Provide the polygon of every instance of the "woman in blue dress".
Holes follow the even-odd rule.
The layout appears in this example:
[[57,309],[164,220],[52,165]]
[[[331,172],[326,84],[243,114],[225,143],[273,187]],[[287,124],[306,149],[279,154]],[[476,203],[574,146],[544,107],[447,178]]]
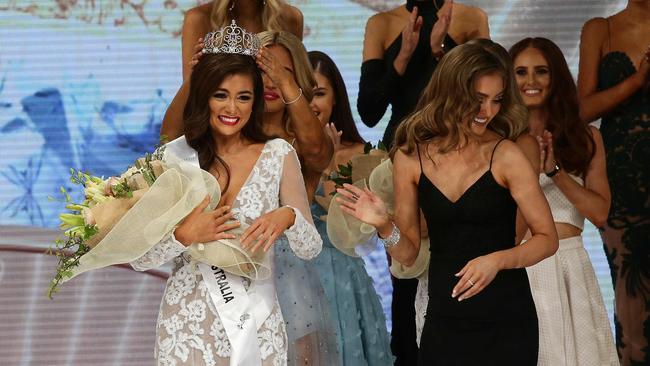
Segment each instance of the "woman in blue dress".
[[[346,254],[334,247],[327,236],[327,226],[323,216],[328,213],[315,199],[310,208],[315,224],[323,239],[324,245],[323,251],[315,260],[315,265],[320,276],[330,307],[330,315],[334,322],[342,365],[390,365],[393,361],[390,351],[390,342],[385,323],[385,317],[371,278],[365,270],[363,258]],[[355,155],[364,153],[364,142],[354,123],[344,82],[338,69],[330,57],[320,51],[310,51],[309,57],[317,84],[311,104],[312,109],[323,125],[334,145],[334,155],[329,166],[324,173],[316,192],[317,196],[329,197],[335,189],[334,183],[327,179],[339,164],[345,164]]]

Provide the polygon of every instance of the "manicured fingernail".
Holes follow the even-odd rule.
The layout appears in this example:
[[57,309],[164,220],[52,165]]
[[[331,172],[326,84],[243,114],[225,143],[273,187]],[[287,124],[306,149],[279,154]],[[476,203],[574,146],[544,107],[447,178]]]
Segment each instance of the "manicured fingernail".
[[461,297],[457,300],[460,302],[464,300],[464,297]]
[[455,298],[456,297],[456,293],[454,290],[452,293],[452,298]]

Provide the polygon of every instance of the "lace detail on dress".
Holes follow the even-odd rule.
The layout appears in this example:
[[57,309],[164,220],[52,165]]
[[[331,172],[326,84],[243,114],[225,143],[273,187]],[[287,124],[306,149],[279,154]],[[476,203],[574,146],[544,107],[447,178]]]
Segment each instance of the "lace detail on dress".
[[[226,366],[230,364],[231,345],[217,311],[211,299],[197,263],[179,254],[183,252],[171,235],[134,263],[142,268],[164,262],[176,256],[175,266],[167,283],[158,319],[155,354],[159,365],[193,365]],[[279,207],[281,186],[290,191],[292,198],[306,201],[306,193],[283,186],[288,183],[284,179],[285,157],[294,151],[285,140],[275,139],[266,143],[259,158],[249,176],[235,199],[232,210],[240,220],[250,223],[262,215]],[[281,366],[287,364],[288,342],[285,323],[276,297],[274,308],[258,330],[258,342],[263,366]],[[296,209],[296,222],[287,232],[287,236],[292,236],[291,245],[297,256],[311,258],[319,253],[322,243],[315,228],[303,215],[301,210]],[[299,168],[294,165],[290,168],[295,171],[294,183],[304,187]],[[249,288],[251,282],[245,282],[245,289]],[[288,202],[296,207],[301,208],[300,204]]]
[[316,257],[321,252],[323,243],[321,238],[315,226],[307,221],[299,210],[292,208],[295,214],[295,224],[285,231],[285,234],[289,242],[290,247],[296,255],[298,257],[305,260],[310,260]]
[[137,271],[144,271],[150,269],[159,267],[165,263],[178,256],[187,249],[186,247],[177,241],[172,231],[142,256],[129,264]]
[[284,161],[284,156],[294,149],[288,143],[280,139],[275,139],[266,143],[257,162],[254,167],[247,181],[241,189],[236,198],[232,211],[239,220],[249,223],[263,214],[279,207],[279,190]]

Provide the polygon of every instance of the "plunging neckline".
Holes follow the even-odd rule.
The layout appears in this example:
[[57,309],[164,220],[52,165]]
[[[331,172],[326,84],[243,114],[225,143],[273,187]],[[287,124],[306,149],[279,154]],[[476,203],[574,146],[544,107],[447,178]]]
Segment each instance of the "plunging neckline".
[[[260,161],[270,140],[267,140],[264,144],[256,160],[243,184],[242,184],[234,198],[231,204],[230,203],[231,210],[237,207],[236,204],[238,202],[239,196],[242,191],[250,181],[254,175],[255,169]],[[218,205],[216,208],[223,207],[222,205]],[[217,180],[218,185],[220,190],[221,188]]]
[[458,204],[479,182],[489,175],[493,177],[490,169],[488,169],[470,185],[466,188],[460,196],[454,201],[453,201],[428,178],[422,171],[420,177],[420,183],[423,176],[429,184],[441,195],[450,203],[454,205]]

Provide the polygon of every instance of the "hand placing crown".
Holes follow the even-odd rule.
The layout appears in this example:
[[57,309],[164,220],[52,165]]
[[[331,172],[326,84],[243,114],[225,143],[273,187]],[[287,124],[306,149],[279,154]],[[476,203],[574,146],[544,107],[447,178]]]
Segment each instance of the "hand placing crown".
[[203,54],[216,54],[220,53],[239,54],[255,57],[259,52],[261,43],[257,36],[236,25],[233,19],[231,25],[209,33],[204,38],[204,43]]

